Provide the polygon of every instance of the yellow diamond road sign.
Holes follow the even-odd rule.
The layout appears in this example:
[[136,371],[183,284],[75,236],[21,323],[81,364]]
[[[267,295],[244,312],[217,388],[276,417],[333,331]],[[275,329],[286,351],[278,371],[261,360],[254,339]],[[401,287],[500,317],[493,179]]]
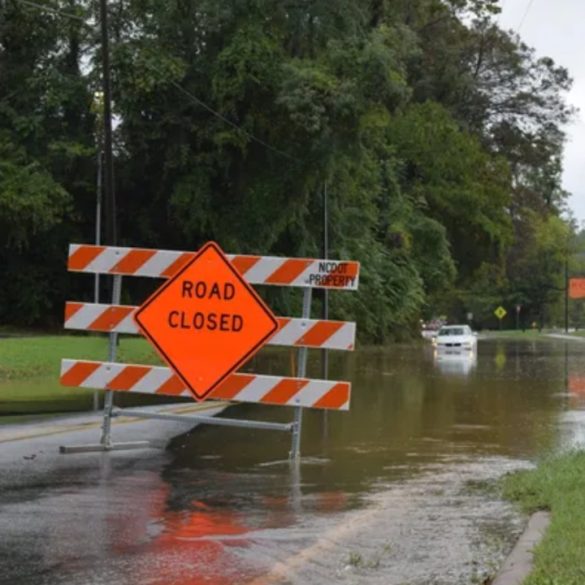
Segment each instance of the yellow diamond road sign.
[[507,312],[504,307],[500,306],[496,309],[495,309],[494,313],[497,318],[501,320],[507,315]]

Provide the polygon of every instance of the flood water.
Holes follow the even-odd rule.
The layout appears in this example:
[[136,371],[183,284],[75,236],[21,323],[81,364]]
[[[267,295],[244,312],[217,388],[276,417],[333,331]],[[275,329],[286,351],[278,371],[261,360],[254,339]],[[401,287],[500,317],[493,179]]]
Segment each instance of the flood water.
[[[347,413],[305,412],[301,464],[292,467],[286,458],[291,444],[289,434],[218,427],[201,427],[175,438],[165,452],[72,456],[58,474],[36,475],[37,484],[17,487],[17,479],[0,474],[0,492],[11,496],[0,500],[0,583],[192,585],[196,584],[341,583],[464,585],[482,583],[497,568],[522,528],[523,519],[498,496],[497,481],[505,472],[530,466],[541,455],[580,444],[585,432],[585,343],[554,340],[517,341],[479,340],[477,355],[435,354],[430,346],[397,346],[332,356],[332,378],[353,380],[351,410]],[[227,416],[284,421],[293,417],[289,409],[248,405],[229,410]],[[288,354],[259,359],[255,367],[265,373],[281,373],[290,366]],[[318,351],[308,373],[319,376]]]

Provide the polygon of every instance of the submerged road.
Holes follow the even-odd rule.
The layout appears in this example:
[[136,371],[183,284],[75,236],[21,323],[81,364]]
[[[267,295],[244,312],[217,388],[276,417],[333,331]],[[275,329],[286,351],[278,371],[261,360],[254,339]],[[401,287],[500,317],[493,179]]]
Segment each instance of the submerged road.
[[[151,469],[159,472],[167,458],[165,448],[173,437],[197,425],[124,417],[113,418],[112,436],[114,443],[148,441],[151,446],[146,448],[98,453],[60,454],[60,447],[98,444],[101,435],[102,413],[58,416],[25,423],[0,426],[0,553],[0,583],[13,585],[23,583],[90,583],[102,581],[88,577],[95,571],[101,571],[99,559],[112,555],[110,537],[119,538],[119,529],[128,523],[124,530],[141,516],[146,502],[136,471],[140,469],[148,476]],[[160,413],[214,416],[223,411],[227,403],[215,403],[148,407],[141,410]],[[77,563],[85,568],[80,573],[70,573]],[[134,489],[124,488],[125,481],[136,484]],[[123,577],[108,582],[126,583]]]
[[[100,418],[92,415],[0,427],[0,583],[8,585],[170,585],[286,583],[308,585],[330,583],[389,585],[465,585],[482,582],[498,568],[522,528],[524,519],[499,497],[495,484],[503,473],[528,466],[542,453],[582,442],[585,403],[578,382],[585,378],[585,346],[562,341],[524,342],[481,340],[477,356],[436,355],[428,348],[406,346],[356,353],[346,370],[332,362],[338,376],[355,381],[351,412],[325,415],[316,411],[306,413],[301,465],[291,465],[287,458],[291,438],[284,433],[203,426],[192,430],[169,422],[116,420],[113,435],[116,442],[155,439],[160,448],[112,452],[59,455],[58,446],[94,442],[99,438]],[[292,415],[287,409],[247,406],[227,410],[229,416],[285,421]]]
[[[0,456],[0,584],[94,585],[131,584],[163,585],[305,583],[345,582],[403,583],[387,579],[389,571],[401,579],[410,574],[413,583],[426,581],[430,568],[442,577],[435,583],[456,583],[463,566],[474,572],[482,556],[494,563],[494,545],[482,543],[482,530],[501,531],[501,526],[512,527],[515,535],[521,529],[519,519],[509,508],[467,489],[467,482],[489,481],[505,467],[516,468],[504,459],[467,461],[463,470],[459,457],[427,470],[421,477],[376,490],[362,501],[342,490],[314,491],[312,476],[325,473],[331,461],[307,457],[299,467],[282,460],[257,463],[250,468],[229,472],[214,453],[188,462],[189,443],[197,440],[197,432],[183,436],[168,451],[159,448],[84,454],[59,455],[58,446],[92,442],[99,436],[99,419],[82,417],[42,424],[39,429],[18,429],[17,438],[4,428]],[[113,429],[116,441],[144,439],[157,435],[161,447],[166,433],[174,434],[178,429],[147,428],[154,423],[120,421]],[[444,531],[450,530],[451,550],[444,549]],[[417,551],[409,550],[413,539],[417,540]],[[462,547],[472,534],[475,538]]]

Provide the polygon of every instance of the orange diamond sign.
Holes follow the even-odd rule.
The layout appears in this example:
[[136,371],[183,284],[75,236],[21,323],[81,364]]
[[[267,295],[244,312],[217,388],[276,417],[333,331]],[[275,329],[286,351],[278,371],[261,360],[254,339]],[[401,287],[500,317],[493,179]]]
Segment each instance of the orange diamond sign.
[[204,400],[215,387],[256,353],[279,327],[274,316],[254,290],[231,264],[217,244],[210,242],[203,246],[190,262],[156,291],[137,311],[134,318],[141,331],[154,345],[164,360],[187,385],[197,400]]

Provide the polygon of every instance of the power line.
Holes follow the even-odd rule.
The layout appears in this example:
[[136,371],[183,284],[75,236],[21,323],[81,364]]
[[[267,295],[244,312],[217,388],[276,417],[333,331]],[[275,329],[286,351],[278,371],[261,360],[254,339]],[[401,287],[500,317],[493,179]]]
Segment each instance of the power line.
[[[300,160],[289,154],[269,144],[227,118],[180,85],[180,84],[172,80],[170,84],[197,104],[222,121],[226,124],[239,131],[253,141],[273,152],[296,162],[300,162]],[[154,67],[160,74],[162,72],[158,68]]]
[[502,19],[503,15],[507,2],[506,0],[500,0],[500,4],[499,8],[500,8],[499,12],[496,18],[496,20],[498,24],[498,26],[502,27]]
[[[277,154],[296,162],[300,162],[300,160],[293,156],[273,146],[246,130],[217,111],[202,100],[184,88],[177,82],[171,80],[170,84],[198,105],[223,122],[241,133],[252,141]],[[39,4],[30,0],[15,0],[23,4],[47,12],[79,21],[89,28],[91,28],[82,17],[48,6]],[[150,65],[160,73],[161,71],[158,67]]]
[[54,8],[46,5],[42,5],[34,2],[30,0],[16,0],[24,5],[38,9],[42,11],[47,12],[61,16],[79,21],[83,23],[84,25],[89,26],[86,22],[84,18],[77,15]]
[[534,0],[529,0],[526,9],[518,27],[516,32],[519,33],[523,25],[532,6],[534,2]]

